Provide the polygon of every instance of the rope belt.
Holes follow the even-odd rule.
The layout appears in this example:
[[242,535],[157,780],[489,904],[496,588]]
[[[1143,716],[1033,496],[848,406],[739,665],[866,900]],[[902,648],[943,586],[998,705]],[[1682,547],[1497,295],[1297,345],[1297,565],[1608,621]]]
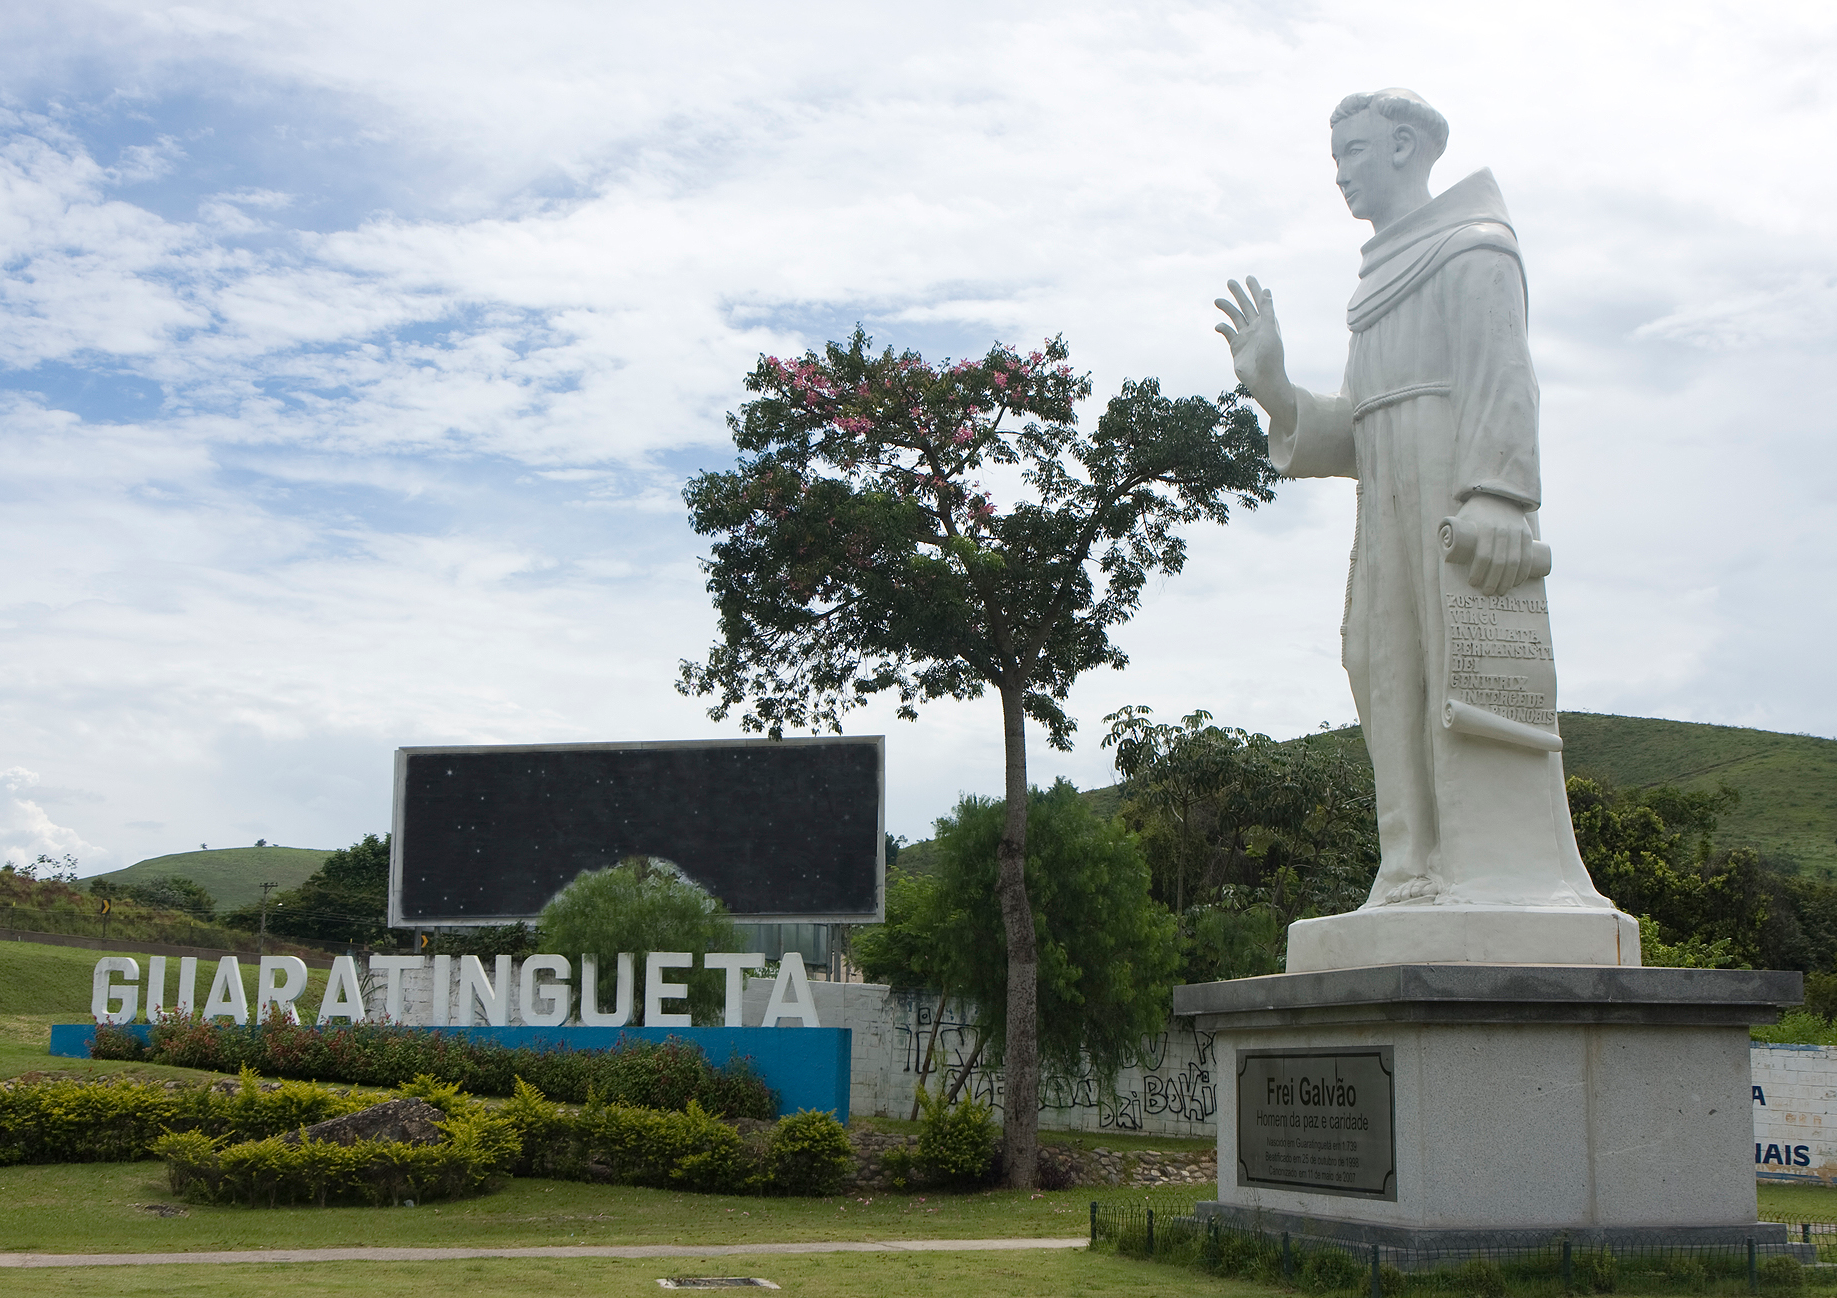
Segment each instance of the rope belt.
[[1451,394],[1453,385],[1449,382],[1431,382],[1411,385],[1372,397],[1360,403],[1353,411],[1352,420],[1356,423],[1372,412],[1422,396],[1447,396]]

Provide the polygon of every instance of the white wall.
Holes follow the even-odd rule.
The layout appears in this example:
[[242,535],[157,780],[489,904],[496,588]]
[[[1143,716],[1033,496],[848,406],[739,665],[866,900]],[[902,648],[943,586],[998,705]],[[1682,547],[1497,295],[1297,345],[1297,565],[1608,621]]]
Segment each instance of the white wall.
[[1837,1182],[1837,1047],[1753,1043],[1751,1050],[1756,1175],[1762,1179]]
[[[1109,1095],[1093,1075],[1045,1078],[1042,1087],[1041,1125],[1047,1129],[1126,1132],[1210,1138],[1215,1134],[1219,1084],[1211,1033],[1197,1033],[1181,1020],[1173,1020],[1168,1030],[1145,1045],[1136,1064],[1120,1072]],[[852,1029],[851,1113],[907,1118],[911,1111],[920,1060],[929,1043],[939,1000],[935,994],[893,991],[883,985],[815,981],[810,985],[823,1026]],[[946,1005],[935,1040],[939,1058],[927,1087],[936,1095],[943,1068],[958,1069],[974,1049],[975,1035],[962,1002]],[[976,1099],[1000,1110],[1004,1098],[1000,1071],[978,1065],[966,1089]],[[750,1024],[761,1020],[771,983],[757,978],[746,983],[743,1020]]]

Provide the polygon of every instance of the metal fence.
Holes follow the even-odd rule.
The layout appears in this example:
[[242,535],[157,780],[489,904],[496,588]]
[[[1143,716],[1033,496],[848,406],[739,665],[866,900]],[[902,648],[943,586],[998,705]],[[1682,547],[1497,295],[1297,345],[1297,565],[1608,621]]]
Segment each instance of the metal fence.
[[1817,1246],[1819,1263],[1812,1265],[1753,1240],[1727,1245],[1669,1245],[1611,1249],[1577,1244],[1558,1233],[1539,1246],[1486,1249],[1423,1249],[1355,1244],[1323,1237],[1234,1226],[1216,1217],[1201,1218],[1193,1201],[1155,1195],[1091,1203],[1091,1245],[1124,1256],[1194,1267],[1211,1274],[1249,1279],[1289,1289],[1348,1298],[1398,1298],[1403,1295],[1491,1298],[1600,1294],[1731,1295],[1837,1289],[1837,1251],[1837,1223],[1791,1222],[1793,1242]]

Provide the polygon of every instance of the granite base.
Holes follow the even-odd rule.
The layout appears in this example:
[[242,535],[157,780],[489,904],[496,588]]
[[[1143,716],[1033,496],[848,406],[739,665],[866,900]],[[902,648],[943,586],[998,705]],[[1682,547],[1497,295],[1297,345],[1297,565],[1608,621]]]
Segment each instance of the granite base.
[[[1576,1252],[1606,1248],[1618,1254],[1683,1249],[1743,1249],[1751,1239],[1760,1253],[1789,1255],[1806,1264],[1817,1262],[1817,1245],[1796,1240],[1787,1224],[1759,1222],[1739,1227],[1567,1227],[1558,1231],[1507,1229],[1463,1230],[1384,1225],[1343,1218],[1319,1217],[1217,1202],[1201,1202],[1196,1214],[1201,1222],[1217,1217],[1228,1228],[1287,1234],[1298,1240],[1325,1239],[1344,1244],[1380,1247],[1382,1261],[1393,1264],[1410,1261],[1399,1254],[1501,1253],[1512,1251],[1531,1252],[1559,1246],[1566,1240]],[[1424,1256],[1417,1259],[1424,1265],[1441,1265],[1447,1260]]]
[[[1756,1222],[1748,1029],[1800,1000],[1798,973],[1533,965],[1417,964],[1290,974],[1177,988],[1174,1009],[1213,1037],[1219,1083],[1219,1211],[1329,1229],[1338,1236],[1396,1247],[1484,1247],[1454,1241],[1569,1234],[1572,1239],[1785,1243],[1784,1228],[1764,1229]],[[1266,1081],[1240,1096],[1247,1052],[1381,1054],[1389,1073],[1389,1150],[1305,1129],[1277,1155],[1270,1152],[1284,1124],[1264,1112]],[[1360,1167],[1345,1159],[1389,1158],[1389,1175],[1363,1196],[1330,1187],[1319,1167]],[[1270,1158],[1287,1159],[1278,1185]],[[1367,1160],[1355,1177],[1386,1170]]]

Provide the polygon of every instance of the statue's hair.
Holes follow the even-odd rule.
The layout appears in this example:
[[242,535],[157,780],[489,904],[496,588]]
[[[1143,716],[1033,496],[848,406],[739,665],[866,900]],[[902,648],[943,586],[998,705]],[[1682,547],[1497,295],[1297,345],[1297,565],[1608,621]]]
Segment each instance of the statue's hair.
[[1449,126],[1445,118],[1417,94],[1405,88],[1391,88],[1375,92],[1355,93],[1344,98],[1331,115],[1330,126],[1336,126],[1342,121],[1368,108],[1390,121],[1411,126],[1423,134],[1429,146],[1431,163],[1440,157],[1445,149],[1449,134]]

